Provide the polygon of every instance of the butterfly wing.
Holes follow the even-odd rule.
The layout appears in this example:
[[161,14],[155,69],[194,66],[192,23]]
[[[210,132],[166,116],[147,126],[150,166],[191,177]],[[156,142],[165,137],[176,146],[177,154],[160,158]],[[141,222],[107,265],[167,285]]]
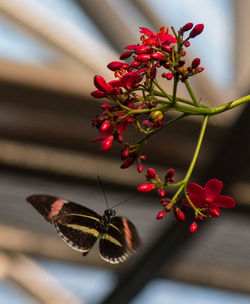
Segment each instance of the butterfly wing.
[[130,254],[137,250],[141,243],[139,236],[135,227],[133,223],[126,218],[116,216],[111,218],[109,228],[106,232],[101,235],[100,242],[100,254],[103,259],[113,264],[116,264],[124,261],[128,258]]
[[47,195],[32,195],[27,198],[27,201],[48,221],[54,225],[60,237],[71,247],[75,250],[82,252],[85,256],[93,246],[99,236],[101,231],[100,226],[100,222],[101,216],[92,210],[86,207],[58,197]]

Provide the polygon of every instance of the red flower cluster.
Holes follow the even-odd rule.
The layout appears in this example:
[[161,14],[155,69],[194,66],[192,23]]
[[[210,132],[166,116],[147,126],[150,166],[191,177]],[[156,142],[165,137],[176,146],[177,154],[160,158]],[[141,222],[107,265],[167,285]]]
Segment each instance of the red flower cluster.
[[[189,23],[180,29],[177,37],[170,34],[167,28],[161,27],[159,33],[154,33],[150,30],[146,28],[140,28],[141,38],[141,44],[133,44],[125,47],[126,51],[121,54],[120,60],[133,59],[130,63],[119,61],[110,62],[107,66],[110,70],[114,72],[115,79],[108,82],[100,75],[94,76],[94,83],[97,89],[90,94],[96,98],[108,98],[114,105],[103,104],[102,108],[104,111],[93,119],[92,123],[98,130],[101,136],[91,142],[101,142],[101,151],[106,151],[112,146],[113,142],[123,143],[123,134],[126,129],[130,125],[138,129],[142,133],[147,134],[151,131],[160,127],[164,126],[164,112],[157,109],[160,105],[152,97],[153,82],[157,74],[157,70],[160,68],[166,69],[167,73],[162,73],[162,77],[170,81],[173,77],[184,82],[189,77],[201,71],[199,67],[200,61],[198,58],[194,59],[190,66],[186,67],[183,58],[186,52],[182,49],[187,45],[188,40],[201,32],[203,28],[201,25],[196,25],[192,30],[193,24]],[[145,141],[135,145],[125,144],[121,152],[121,156],[123,161],[121,168],[126,168],[133,164],[135,160],[138,162],[137,171],[142,172],[143,168],[141,162],[146,158],[142,153],[142,149]],[[187,39],[184,41],[183,34],[192,29]],[[140,120],[142,115],[147,115],[144,119]]]
[[[189,228],[190,232],[195,232],[198,228],[198,222],[202,220],[205,217],[218,217],[221,212],[220,208],[234,208],[236,204],[233,198],[225,195],[220,194],[222,190],[223,186],[222,180],[215,179],[211,179],[205,184],[205,188],[199,185],[194,183],[189,183],[187,186],[187,193],[189,198],[194,206],[195,207],[191,206],[187,198],[182,199],[182,205],[195,208],[195,221],[191,224]],[[149,192],[155,189],[158,189],[158,194],[162,197],[160,200],[163,209],[158,212],[156,217],[158,220],[164,218],[168,212],[174,209],[174,214],[177,221],[181,222],[185,222],[185,215],[183,211],[178,207],[174,207],[178,201],[178,197],[175,201],[171,201],[169,198],[165,197],[165,188],[167,188],[169,182],[174,182],[174,169],[169,169],[166,174],[164,182],[159,178],[154,169],[150,168],[147,171],[146,178],[149,183],[141,184],[137,189],[138,191],[145,192]]]

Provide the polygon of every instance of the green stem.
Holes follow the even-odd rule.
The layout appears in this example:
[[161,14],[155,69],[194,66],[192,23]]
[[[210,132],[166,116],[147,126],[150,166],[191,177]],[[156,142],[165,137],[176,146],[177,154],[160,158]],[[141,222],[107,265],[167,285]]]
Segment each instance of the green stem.
[[173,89],[172,104],[174,107],[176,103],[176,99],[177,87],[178,81],[175,77],[174,79]]
[[154,79],[154,83],[158,88],[161,92],[163,94],[161,95],[169,99],[169,101],[172,101],[172,99],[169,94],[168,95],[160,85],[156,79]]
[[220,106],[215,107],[211,107],[205,108],[201,107],[197,108],[176,104],[174,108],[179,111],[183,112],[187,114],[194,115],[207,115],[211,116],[216,115],[225,111],[230,110],[242,104],[250,101],[250,95],[246,95],[248,96],[245,96],[236,100],[229,102]]
[[136,143],[139,144],[145,141],[150,137],[160,131],[164,128],[165,128],[179,120],[185,117],[186,116],[188,116],[185,113],[181,114],[181,115],[174,118],[167,122],[165,125],[154,130],[145,136],[140,140]]
[[188,81],[187,79],[185,82],[185,85],[193,102],[193,104],[197,107],[199,107],[199,104],[194,94]]
[[[193,158],[191,162],[188,170],[183,180],[177,184],[176,185],[180,184],[180,186],[174,195],[171,200],[171,204],[175,205],[176,198],[180,195],[184,188],[185,195],[187,196],[186,189],[188,181],[191,175],[195,165],[200,149],[205,132],[209,116],[205,116],[202,124],[200,133],[196,148],[194,153]],[[194,206],[192,206],[195,210],[195,212],[197,208],[192,204]]]
[[196,148],[194,153],[193,158],[191,162],[188,170],[183,181],[185,182],[185,188],[194,168],[195,164],[199,154],[200,149],[204,136],[208,120],[209,116],[205,116],[202,124],[200,133]]

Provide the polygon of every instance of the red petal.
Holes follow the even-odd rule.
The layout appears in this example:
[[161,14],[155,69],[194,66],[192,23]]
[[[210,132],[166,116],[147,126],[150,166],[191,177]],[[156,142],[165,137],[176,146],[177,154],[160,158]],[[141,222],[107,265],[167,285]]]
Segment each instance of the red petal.
[[122,135],[127,128],[128,126],[128,121],[127,120],[123,120],[119,125],[118,128],[119,134]]
[[151,37],[155,37],[156,35],[149,29],[144,27],[140,27],[140,33],[148,35]]
[[220,194],[223,187],[223,182],[217,179],[211,179],[205,184],[206,200],[209,202],[214,199],[214,198]]
[[92,140],[91,139],[91,143],[99,142],[105,140],[105,137],[98,137]]
[[211,201],[210,200],[210,204],[216,206],[216,207],[229,208],[234,208],[236,204],[235,200],[231,197],[223,195],[219,195],[216,197]]
[[201,208],[199,207],[204,207],[206,200],[205,189],[201,186],[197,184],[193,183],[189,183],[187,186],[187,191],[190,198],[192,202],[196,207]]

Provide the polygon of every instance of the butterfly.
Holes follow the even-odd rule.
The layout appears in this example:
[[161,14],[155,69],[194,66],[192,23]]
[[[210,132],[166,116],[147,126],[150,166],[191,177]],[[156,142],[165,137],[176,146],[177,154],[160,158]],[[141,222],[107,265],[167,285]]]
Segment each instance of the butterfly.
[[104,260],[110,263],[115,264],[125,261],[129,256],[131,254],[137,250],[141,243],[138,233],[133,223],[128,219],[124,217],[116,216],[116,211],[110,208],[105,210],[102,216],[90,209],[79,204],[54,196],[39,194],[29,196],[26,200],[48,221],[53,224],[59,235],[69,246],[75,250],[82,252],[84,256],[88,254],[98,238],[100,237],[99,247],[100,255]]

